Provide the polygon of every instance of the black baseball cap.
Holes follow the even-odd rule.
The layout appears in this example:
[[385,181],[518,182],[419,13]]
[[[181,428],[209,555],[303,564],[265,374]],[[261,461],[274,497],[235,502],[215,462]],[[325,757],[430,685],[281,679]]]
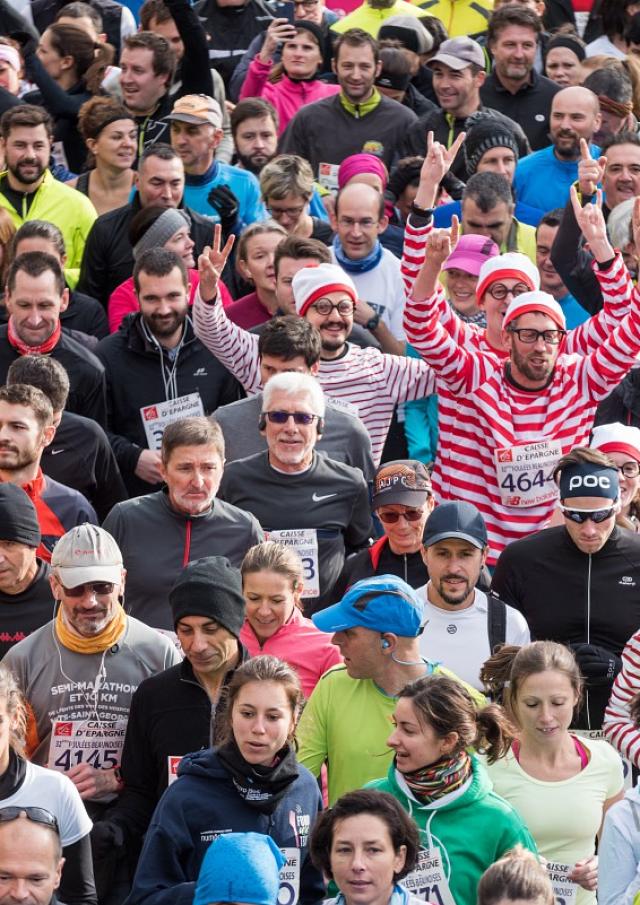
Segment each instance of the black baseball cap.
[[443,540],[452,539],[459,539],[467,541],[479,549],[484,549],[488,542],[486,525],[480,511],[472,504],[461,501],[448,501],[437,506],[428,519],[423,532],[423,546],[428,547]]

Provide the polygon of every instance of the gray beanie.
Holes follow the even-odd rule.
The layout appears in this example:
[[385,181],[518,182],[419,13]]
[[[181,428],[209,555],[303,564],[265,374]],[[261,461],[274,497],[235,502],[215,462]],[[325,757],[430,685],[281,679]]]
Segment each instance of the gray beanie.
[[187,213],[179,209],[169,208],[162,213],[151,225],[133,248],[133,256],[136,261],[146,251],[152,248],[161,247],[180,229],[186,225],[191,228],[191,220]]
[[514,130],[510,128],[504,119],[482,111],[478,111],[467,118],[465,125],[466,133],[464,148],[468,178],[474,175],[481,158],[488,150],[499,147],[505,147],[512,150],[517,161],[519,157],[519,151],[517,139]]

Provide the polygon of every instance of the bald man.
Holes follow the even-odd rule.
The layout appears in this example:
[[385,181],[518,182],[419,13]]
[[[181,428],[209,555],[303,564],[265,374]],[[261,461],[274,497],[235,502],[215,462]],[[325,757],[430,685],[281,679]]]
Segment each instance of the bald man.
[[545,211],[565,206],[569,198],[569,187],[578,179],[578,163],[581,155],[580,140],[584,139],[588,144],[591,157],[596,158],[600,156],[600,149],[592,143],[592,139],[601,122],[599,102],[597,96],[588,89],[577,86],[563,89],[553,97],[550,116],[550,129],[551,145],[520,160],[515,170],[514,185],[518,202],[534,205]]
[[27,816],[31,810],[39,812],[38,817],[46,816],[47,812],[40,809],[24,808],[16,818],[5,820],[9,813],[19,808],[0,808],[0,905],[50,905],[59,886],[64,862],[59,834],[56,825],[47,825]]

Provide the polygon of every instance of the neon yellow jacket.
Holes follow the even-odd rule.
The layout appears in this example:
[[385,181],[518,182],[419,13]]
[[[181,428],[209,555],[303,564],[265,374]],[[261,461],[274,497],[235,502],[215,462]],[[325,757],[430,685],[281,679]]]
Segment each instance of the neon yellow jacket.
[[431,15],[431,10],[421,9],[417,6],[405,0],[398,0],[390,7],[383,9],[372,9],[365,0],[362,5],[342,19],[331,25],[331,31],[338,33],[343,33],[352,28],[360,28],[375,38],[384,21],[392,16],[401,15],[408,15],[418,17]]
[[487,29],[488,20],[493,10],[493,0],[423,0],[419,5],[421,9],[430,15],[436,17],[442,21],[450,37],[463,36],[467,35],[471,37],[485,33]]
[[[10,215],[17,229],[26,221],[39,219],[53,222],[61,231],[64,238],[67,257],[65,272],[70,285],[75,285],[81,262],[87,236],[97,216],[97,212],[88,197],[55,179],[49,170],[45,170],[43,181],[35,193],[35,197],[27,211],[25,205],[22,211],[16,211],[5,195],[0,191],[0,204]],[[5,177],[6,173],[0,173],[0,179]]]

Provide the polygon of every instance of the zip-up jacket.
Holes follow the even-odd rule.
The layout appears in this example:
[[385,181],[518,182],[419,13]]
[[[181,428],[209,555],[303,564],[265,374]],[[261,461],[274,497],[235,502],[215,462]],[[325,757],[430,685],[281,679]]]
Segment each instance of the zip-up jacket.
[[340,87],[336,84],[328,84],[317,79],[310,81],[293,81],[285,75],[277,82],[271,83],[268,79],[272,66],[271,62],[265,64],[256,56],[249,66],[248,72],[240,93],[240,100],[250,97],[262,97],[274,106],[278,114],[279,132],[283,132],[291,119],[300,108],[308,104],[339,93]]
[[368,548],[357,552],[347,558],[342,571],[334,587],[334,599],[339,600],[346,593],[347,589],[360,580],[382,574],[390,574],[398,576],[416,589],[423,586],[428,580],[428,571],[423,561],[419,550],[408,554],[396,554],[391,549],[388,536],[384,535]]
[[263,532],[254,516],[216,498],[208,511],[196,516],[188,516],[175,510],[171,505],[165,490],[119,503],[110,513],[104,523],[104,528],[114,537],[120,548],[127,571],[125,609],[147,624],[157,628],[173,630],[174,624],[168,594],[179,573],[191,561],[213,555],[226,556],[234,567],[239,567],[247,550],[264,539]]
[[[92,419],[105,427],[107,422],[106,389],[104,366],[95,355],[63,329],[58,342],[49,355],[63,365],[69,377],[70,389],[66,410]],[[19,352],[9,343],[7,335],[8,327],[0,325],[0,383],[5,384],[8,370],[13,361],[21,357]]]
[[320,873],[312,866],[308,853],[309,830],[321,808],[320,792],[316,781],[306,769],[299,764],[299,776],[291,783],[272,815],[266,815],[249,806],[239,795],[228,771],[219,760],[216,751],[212,749],[185,756],[179,767],[179,780],[167,789],[159,803],[149,827],[127,905],[191,905],[199,870],[207,848],[217,835],[228,832],[257,832],[271,836],[279,848],[294,849],[298,858],[300,886],[299,902],[303,905],[318,903],[324,898],[324,886]]
[[219,6],[215,0],[200,0],[196,5],[196,10],[199,14],[208,35],[210,65],[219,71],[225,83],[225,88],[229,90],[229,83],[235,68],[255,37],[265,31],[275,16],[275,12],[265,0],[249,0],[241,6]]
[[624,799],[614,804],[606,813],[598,851],[599,862],[598,881],[598,905],[631,905],[636,901],[635,897],[640,891],[640,790],[637,786],[626,791]]
[[561,88],[556,83],[532,70],[529,81],[514,94],[504,87],[493,70],[479,91],[484,105],[499,111],[520,125],[525,133],[533,151],[538,150],[548,145],[549,121],[550,111],[553,98]]
[[46,170],[41,184],[29,199],[25,193],[20,207],[16,208],[4,192],[7,175],[6,171],[0,174],[0,205],[6,209],[17,229],[26,221],[38,219],[54,222],[63,234],[67,259],[65,267],[68,271],[80,268],[86,241],[98,214],[88,197],[54,178],[50,171]]
[[[132,248],[129,239],[129,229],[132,218],[141,210],[139,195],[136,191],[130,203],[101,215],[97,219],[87,238],[77,290],[96,298],[106,310],[109,297],[116,288],[131,276],[134,264]],[[211,241],[212,235],[211,221],[181,203],[181,207],[191,218],[190,235],[195,244],[193,253],[196,258]],[[91,201],[82,196],[92,208]],[[43,217],[42,219],[55,219],[52,217]]]
[[46,562],[38,559],[36,574],[27,588],[17,594],[9,594],[0,590],[0,660],[17,643],[51,620],[54,609],[53,594],[49,583],[50,567]]
[[472,776],[469,784],[461,794],[453,798],[449,795],[428,805],[421,804],[413,795],[392,762],[386,777],[370,783],[366,786],[393,795],[418,825],[423,850],[439,847],[443,866],[453,898],[458,905],[471,905],[475,904],[477,886],[483,872],[518,843],[536,853],[536,844],[515,808],[494,792],[491,780],[479,759],[472,753]]
[[[141,451],[148,447],[141,411],[142,407],[193,393],[199,393],[205,414],[212,414],[219,406],[238,400],[242,394],[239,384],[229,372],[204,346],[195,336],[190,320],[185,321],[184,339],[175,358],[171,361],[166,350],[161,350],[149,340],[142,328],[142,315],[139,313],[126,317],[118,331],[102,340],[96,348],[96,354],[104,364],[106,376],[109,436],[124,480],[131,496],[147,493],[157,488],[139,479],[134,473]],[[166,383],[169,374],[174,374],[168,391]]]
[[[522,612],[530,628],[532,639],[548,639],[565,644],[588,644],[600,646],[620,658],[627,641],[640,626],[640,537],[616,526],[601,550],[593,554],[585,554],[574,544],[564,526],[546,529],[508,545],[498,560],[492,580],[492,589],[505,602]],[[580,728],[600,729],[614,677],[610,681],[595,686],[587,684],[585,702],[575,724]]]

